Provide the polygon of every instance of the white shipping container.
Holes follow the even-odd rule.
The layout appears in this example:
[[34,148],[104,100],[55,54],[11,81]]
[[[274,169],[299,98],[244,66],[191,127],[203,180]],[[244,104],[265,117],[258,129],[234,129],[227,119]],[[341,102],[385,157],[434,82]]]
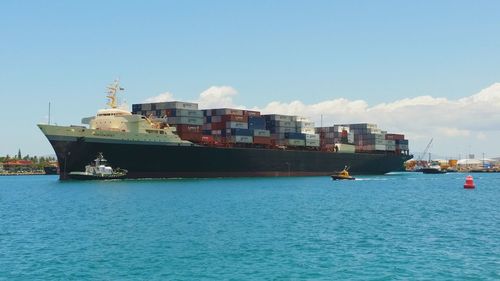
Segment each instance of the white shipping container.
[[141,106],[141,110],[145,111],[144,110],[148,111],[151,110],[151,104],[142,104]]
[[239,122],[229,121],[231,122],[226,122],[226,128],[235,128],[244,129],[248,129],[248,123],[244,122]]
[[395,140],[385,140],[385,144],[389,146],[395,146]]
[[309,139],[308,141],[306,138],[305,144],[306,146],[311,147],[319,147],[320,145],[320,140],[313,140]]
[[177,124],[196,125],[203,125],[203,118],[195,117],[167,117],[167,123],[172,124]]
[[314,124],[315,126],[314,122],[308,121],[298,121],[296,122],[297,126],[297,127],[304,128],[313,128],[314,130]]
[[228,141],[231,143],[253,143],[253,137],[249,136],[232,136],[228,138]]
[[300,131],[301,133],[308,134],[314,134],[316,133],[314,129],[315,128],[301,128]]
[[347,153],[354,153],[357,146],[349,144],[344,144],[336,143],[338,144],[334,144],[338,147],[338,152]]
[[318,140],[318,142],[320,138],[319,134],[305,134],[306,141],[307,140]]
[[271,131],[267,130],[254,129],[253,131],[253,135],[256,136],[264,137],[268,137],[270,136],[270,132]]
[[305,140],[293,139],[286,139],[286,145],[293,146],[305,146]]
[[348,143],[354,143],[355,137],[354,138],[354,133],[348,133]]

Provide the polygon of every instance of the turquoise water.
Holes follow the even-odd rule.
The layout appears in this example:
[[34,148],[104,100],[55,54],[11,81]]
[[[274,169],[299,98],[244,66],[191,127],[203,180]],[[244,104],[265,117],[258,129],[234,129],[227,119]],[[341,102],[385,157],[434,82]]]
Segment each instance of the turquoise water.
[[0,177],[0,279],[9,280],[235,280],[415,280],[500,279],[500,174],[474,174],[477,189],[464,191],[465,174],[427,175],[413,173],[366,177],[353,181],[332,181],[326,177],[237,179],[147,180],[94,182],[59,182],[55,176]]

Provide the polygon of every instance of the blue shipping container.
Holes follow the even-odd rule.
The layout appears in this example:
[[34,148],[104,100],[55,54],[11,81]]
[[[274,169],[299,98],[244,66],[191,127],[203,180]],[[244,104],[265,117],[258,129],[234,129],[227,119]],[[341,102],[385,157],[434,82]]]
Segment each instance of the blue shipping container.
[[300,133],[296,133],[288,132],[289,133],[285,133],[285,138],[290,139],[294,139],[305,140],[306,138],[305,134]]
[[227,129],[222,131],[222,135],[225,136],[253,136],[253,131],[248,129],[244,129],[234,128],[232,129]]
[[249,129],[265,129],[266,127],[266,121],[264,117],[258,116],[249,116],[248,119]]

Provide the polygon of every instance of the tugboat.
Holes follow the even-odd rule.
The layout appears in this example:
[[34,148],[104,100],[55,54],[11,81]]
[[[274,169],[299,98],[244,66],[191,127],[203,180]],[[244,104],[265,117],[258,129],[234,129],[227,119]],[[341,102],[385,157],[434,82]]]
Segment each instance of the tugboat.
[[99,154],[92,164],[86,165],[84,172],[73,171],[68,174],[70,178],[78,180],[94,180],[117,179],[123,179],[127,174],[128,170],[118,168],[114,169],[110,166],[106,166],[107,160],[103,156],[101,152]]
[[355,178],[349,175],[348,169],[349,169],[346,165],[345,167],[342,171],[338,172],[337,172],[333,175],[331,175],[332,179],[335,180],[355,180]]

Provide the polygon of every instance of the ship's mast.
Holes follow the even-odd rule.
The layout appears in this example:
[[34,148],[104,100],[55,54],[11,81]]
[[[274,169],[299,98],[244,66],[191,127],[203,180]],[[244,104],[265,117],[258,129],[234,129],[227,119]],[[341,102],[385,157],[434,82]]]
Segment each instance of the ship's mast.
[[108,105],[112,108],[117,108],[117,98],[116,96],[117,92],[124,89],[119,86],[119,80],[117,79],[111,84],[107,87],[107,97],[109,100],[107,104]]

